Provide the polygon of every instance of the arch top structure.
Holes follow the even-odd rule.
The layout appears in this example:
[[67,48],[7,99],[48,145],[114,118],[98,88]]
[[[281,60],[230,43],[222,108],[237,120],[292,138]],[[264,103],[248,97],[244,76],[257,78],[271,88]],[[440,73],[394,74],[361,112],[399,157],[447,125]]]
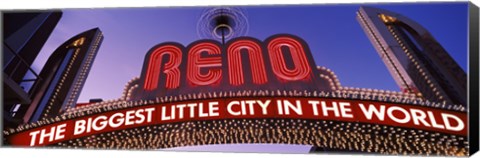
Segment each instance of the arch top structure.
[[[429,31],[421,25],[415,21],[414,21],[411,19],[402,15],[388,10],[373,7],[365,6],[361,6],[358,12],[361,14],[368,15],[371,19],[373,21],[377,21],[372,18],[375,17],[380,17],[377,15],[381,14],[389,16],[395,18],[396,21],[404,23],[408,25],[414,29],[418,34],[422,35],[426,35],[426,34],[430,35]],[[381,17],[380,20],[382,20]]]
[[100,46],[103,40],[103,32],[98,28],[93,28],[78,34],[70,38],[55,49],[55,50],[49,57],[45,65],[39,75],[41,79],[33,84],[34,89],[30,92],[32,96],[32,102],[27,106],[23,106],[19,109],[23,114],[16,117],[22,116],[24,123],[30,123],[56,116],[64,112],[67,108],[71,108],[75,107],[83,87],[94,62]]
[[466,87],[467,81],[465,72],[457,63],[426,29],[418,23],[402,15],[386,10],[370,7],[362,6],[357,13],[357,19],[370,40],[379,54],[397,84],[403,92],[410,93],[434,102],[443,102],[447,104],[452,104],[461,105],[467,109],[466,102],[467,91]]

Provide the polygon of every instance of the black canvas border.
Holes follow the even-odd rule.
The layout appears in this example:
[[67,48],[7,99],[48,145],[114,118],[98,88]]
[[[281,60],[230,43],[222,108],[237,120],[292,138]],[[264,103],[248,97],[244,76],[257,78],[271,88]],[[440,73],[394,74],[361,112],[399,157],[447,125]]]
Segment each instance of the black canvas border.
[[479,61],[479,9],[476,5],[469,1],[469,49],[469,71],[468,73],[469,77],[468,86],[469,84],[468,100],[469,110],[468,114],[469,126],[469,155],[473,155],[475,153],[479,150],[479,112],[480,114],[479,107],[479,66],[480,68]]

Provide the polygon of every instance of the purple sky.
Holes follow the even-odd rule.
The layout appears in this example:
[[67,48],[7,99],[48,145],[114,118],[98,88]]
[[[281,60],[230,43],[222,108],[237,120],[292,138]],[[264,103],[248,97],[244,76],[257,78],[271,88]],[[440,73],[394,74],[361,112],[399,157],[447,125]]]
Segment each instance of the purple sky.
[[[63,10],[63,16],[33,65],[38,73],[48,57],[60,44],[77,34],[97,26],[104,32],[104,39],[84,87],[78,102],[87,102],[90,98],[115,99],[121,96],[125,84],[133,78],[140,75],[145,55],[150,48],[159,43],[173,41],[186,45],[199,39],[196,33],[196,25],[204,7],[163,7],[159,8],[127,8],[105,9],[71,9]],[[296,35],[304,39],[308,44],[313,54],[316,64],[329,68],[335,72],[343,86],[392,90],[399,90],[380,58],[355,18],[359,5],[345,4],[347,5],[279,6],[258,6],[244,7],[249,23],[249,31],[247,35],[263,40],[267,37],[280,33],[287,33]],[[466,71],[467,55],[467,3],[436,3],[430,4],[370,5],[402,14],[416,21],[429,30],[459,64]],[[186,150],[202,150],[225,151],[229,148],[251,151],[257,148],[256,152],[277,150],[284,152],[304,153],[311,149],[307,146],[269,145],[228,145],[221,147],[187,147]]]

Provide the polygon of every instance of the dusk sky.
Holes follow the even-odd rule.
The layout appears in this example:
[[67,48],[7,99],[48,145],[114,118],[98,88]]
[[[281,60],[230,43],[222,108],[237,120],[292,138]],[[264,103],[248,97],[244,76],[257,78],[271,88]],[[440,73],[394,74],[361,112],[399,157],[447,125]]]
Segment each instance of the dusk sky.
[[[187,45],[199,39],[196,32],[196,25],[201,14],[205,7],[161,7],[157,8],[121,8],[99,9],[69,9],[63,10],[63,16],[37,58],[34,64],[35,70],[39,72],[49,55],[62,43],[75,35],[92,28],[99,27],[104,35],[104,39],[84,87],[78,102],[86,102],[93,98],[101,98],[105,100],[119,98],[126,83],[133,78],[140,75],[145,55],[150,48],[157,44],[169,41],[176,42]],[[274,34],[285,33],[296,35],[304,39],[309,46],[317,65],[326,67],[334,71],[343,86],[365,88],[372,88],[398,91],[399,89],[371,43],[355,18],[356,12],[361,5],[353,4],[330,5],[268,6],[247,6],[241,7],[248,18],[249,28],[247,35],[262,40]],[[459,3],[442,3],[367,5],[384,9],[404,15],[424,26],[459,64],[463,69],[467,71],[467,23],[468,7],[466,2]],[[284,146],[274,146],[276,150],[288,152],[307,152],[310,148],[306,146],[298,146],[294,147],[286,145]],[[249,151],[255,151],[256,145],[248,146]]]

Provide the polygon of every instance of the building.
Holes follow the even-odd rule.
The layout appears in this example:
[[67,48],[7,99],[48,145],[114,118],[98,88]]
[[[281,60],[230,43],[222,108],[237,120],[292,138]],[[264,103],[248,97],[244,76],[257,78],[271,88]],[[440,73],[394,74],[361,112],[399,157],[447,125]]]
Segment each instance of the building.
[[368,7],[361,7],[357,13],[357,19],[387,67],[392,76],[403,92],[407,93],[411,93],[430,101],[450,104],[466,106],[467,85],[466,73],[424,27],[412,20],[396,13],[380,9]]
[[49,58],[39,75],[43,80],[32,85],[37,87],[32,93],[32,103],[28,106],[20,107],[19,112],[24,113],[23,118],[24,122],[34,122],[49,117],[56,116],[68,107],[75,106],[78,98],[91,68],[99,47],[103,39],[103,35],[99,28],[95,28],[79,34],[71,38],[57,48]]
[[41,79],[31,66],[38,54],[60,19],[63,13],[59,11],[49,11],[41,12],[37,11],[33,12],[26,12],[18,13],[10,11],[1,13],[3,17],[2,24],[3,29],[2,32],[3,75],[3,104],[4,124],[8,126],[13,126],[23,121],[13,118],[20,116],[17,112],[21,104],[29,104],[31,100],[29,92],[34,89],[33,84]]

